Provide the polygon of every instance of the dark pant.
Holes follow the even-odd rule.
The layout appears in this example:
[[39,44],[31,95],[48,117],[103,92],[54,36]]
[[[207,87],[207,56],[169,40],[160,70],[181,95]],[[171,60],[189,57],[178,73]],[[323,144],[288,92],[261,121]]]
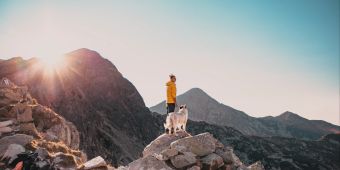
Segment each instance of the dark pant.
[[167,114],[175,111],[175,103],[167,103]]

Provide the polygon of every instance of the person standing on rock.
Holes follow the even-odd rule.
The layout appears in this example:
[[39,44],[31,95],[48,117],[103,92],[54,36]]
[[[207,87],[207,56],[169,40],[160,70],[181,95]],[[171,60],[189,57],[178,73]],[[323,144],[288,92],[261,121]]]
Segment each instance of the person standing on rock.
[[175,111],[175,108],[177,104],[176,101],[176,90],[177,92],[175,81],[176,83],[176,76],[172,74],[168,76],[171,78],[169,79],[171,80],[166,83],[167,89],[167,97],[166,104],[167,114]]

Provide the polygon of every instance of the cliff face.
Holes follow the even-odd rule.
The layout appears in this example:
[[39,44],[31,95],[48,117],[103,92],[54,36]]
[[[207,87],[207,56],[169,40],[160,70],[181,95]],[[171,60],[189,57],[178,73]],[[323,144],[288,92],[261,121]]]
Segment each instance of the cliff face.
[[155,138],[159,133],[158,126],[146,107],[142,98],[134,86],[126,79],[122,75],[111,62],[103,58],[96,52],[86,49],[80,49],[64,55],[66,62],[62,69],[53,70],[53,74],[44,72],[44,67],[39,67],[38,61],[34,59],[28,60],[24,60],[17,58],[0,62],[0,77],[7,77],[17,84],[27,86],[32,95],[38,102],[50,107],[76,126],[80,134],[80,148],[84,150],[90,158],[100,154],[107,160],[111,162],[115,165],[120,164],[125,164],[137,158],[146,144]]

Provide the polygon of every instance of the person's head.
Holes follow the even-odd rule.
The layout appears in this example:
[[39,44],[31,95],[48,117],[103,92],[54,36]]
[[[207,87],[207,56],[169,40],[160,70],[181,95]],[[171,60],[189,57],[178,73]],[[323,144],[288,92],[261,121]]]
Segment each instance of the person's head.
[[169,75],[171,81],[174,82],[176,82],[176,76],[172,74]]

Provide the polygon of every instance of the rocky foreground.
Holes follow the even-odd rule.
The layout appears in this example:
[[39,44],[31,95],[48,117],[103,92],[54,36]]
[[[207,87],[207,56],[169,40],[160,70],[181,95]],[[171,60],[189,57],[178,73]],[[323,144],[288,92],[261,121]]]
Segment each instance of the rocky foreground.
[[101,157],[96,158],[87,162],[87,157],[85,153],[79,150],[79,133],[74,125],[50,109],[37,103],[28,92],[27,87],[21,87],[16,85],[5,78],[0,81],[0,159],[0,169],[11,169],[21,161],[32,169],[90,169],[99,166],[109,168]]
[[264,168],[261,162],[256,162],[248,167],[242,163],[238,157],[234,153],[232,147],[226,147],[216,139],[209,133],[204,133],[193,136],[184,131],[180,131],[177,135],[169,134],[164,134],[160,136],[148,145],[144,149],[142,158],[136,160],[125,167],[119,167],[118,169],[134,170],[147,169],[159,169],[166,170],[177,169],[200,170],[200,169],[207,170],[230,170],[234,169],[245,170],[263,170]]

